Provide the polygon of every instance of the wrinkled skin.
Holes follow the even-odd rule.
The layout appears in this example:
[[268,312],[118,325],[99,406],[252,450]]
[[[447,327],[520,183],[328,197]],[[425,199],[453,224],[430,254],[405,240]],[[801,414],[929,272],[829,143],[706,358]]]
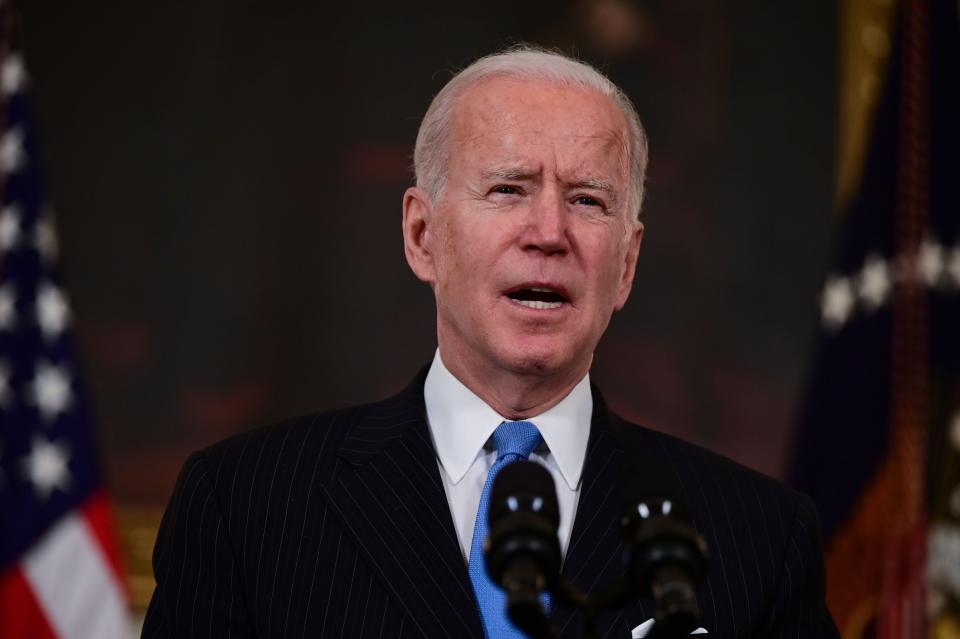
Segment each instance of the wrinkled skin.
[[[560,401],[590,368],[593,352],[614,311],[623,307],[630,292],[643,229],[628,209],[629,146],[626,120],[611,100],[595,91],[499,76],[481,81],[464,92],[454,111],[448,179],[437,203],[416,186],[405,192],[403,225],[406,257],[416,276],[432,285],[436,296],[438,341],[442,360],[453,374],[503,416],[516,420],[541,413]],[[516,299],[518,289],[545,289],[562,302],[555,308],[533,308]]]

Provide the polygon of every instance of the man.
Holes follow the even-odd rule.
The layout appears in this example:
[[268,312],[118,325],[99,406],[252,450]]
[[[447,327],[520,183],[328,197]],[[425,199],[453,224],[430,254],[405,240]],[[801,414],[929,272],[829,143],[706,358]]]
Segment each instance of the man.
[[[161,528],[154,559],[157,584],[143,636],[452,637],[514,636],[482,567],[483,507],[489,479],[511,455],[542,463],[553,476],[558,491],[564,575],[590,593],[601,590],[623,572],[616,483],[628,467],[644,468],[681,493],[712,554],[709,570],[698,596],[705,632],[728,637],[838,636],[824,605],[822,560],[815,513],[809,501],[774,481],[696,447],[625,422],[609,411],[588,378],[593,352],[612,315],[629,296],[643,230],[638,218],[648,149],[640,122],[629,100],[608,79],[581,63],[550,52],[516,49],[479,60],[452,79],[435,98],[421,124],[415,151],[417,183],[403,198],[403,233],[407,260],[416,276],[431,285],[436,297],[438,349],[431,366],[396,397],[378,403],[297,419],[236,437],[193,455],[183,470]],[[642,598],[599,618],[602,637],[642,636],[654,611],[651,600]],[[550,617],[564,637],[580,637],[582,619],[574,612],[554,604]],[[522,452],[503,450],[522,440],[528,445]]]

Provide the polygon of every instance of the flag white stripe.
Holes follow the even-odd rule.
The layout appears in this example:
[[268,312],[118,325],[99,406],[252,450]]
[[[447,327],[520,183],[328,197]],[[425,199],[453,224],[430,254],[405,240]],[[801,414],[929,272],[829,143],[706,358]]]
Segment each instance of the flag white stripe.
[[127,608],[124,595],[92,531],[82,516],[75,511],[57,523],[21,560],[23,571],[50,625],[61,639],[86,639],[92,637],[103,639],[127,639],[131,636]]

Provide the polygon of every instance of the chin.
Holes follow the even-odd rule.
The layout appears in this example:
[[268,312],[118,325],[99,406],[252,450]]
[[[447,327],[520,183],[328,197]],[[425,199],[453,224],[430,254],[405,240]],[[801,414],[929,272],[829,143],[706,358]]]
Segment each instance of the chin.
[[513,373],[549,376],[565,371],[576,364],[569,347],[564,346],[545,344],[533,344],[527,343],[519,345],[508,353],[503,353],[504,357],[501,359]]

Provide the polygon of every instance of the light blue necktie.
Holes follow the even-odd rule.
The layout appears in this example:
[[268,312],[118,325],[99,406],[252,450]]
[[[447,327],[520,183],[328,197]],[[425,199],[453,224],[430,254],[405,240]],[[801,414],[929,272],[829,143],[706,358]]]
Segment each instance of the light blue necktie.
[[[488,533],[488,517],[490,495],[494,478],[503,467],[517,460],[526,459],[541,441],[541,436],[535,425],[528,421],[502,422],[492,435],[497,452],[497,460],[490,469],[481,496],[472,541],[468,569],[478,603],[487,639],[509,639],[526,637],[508,620],[506,606],[506,593],[489,578],[482,546]],[[549,605],[549,597],[544,597],[545,605]]]

